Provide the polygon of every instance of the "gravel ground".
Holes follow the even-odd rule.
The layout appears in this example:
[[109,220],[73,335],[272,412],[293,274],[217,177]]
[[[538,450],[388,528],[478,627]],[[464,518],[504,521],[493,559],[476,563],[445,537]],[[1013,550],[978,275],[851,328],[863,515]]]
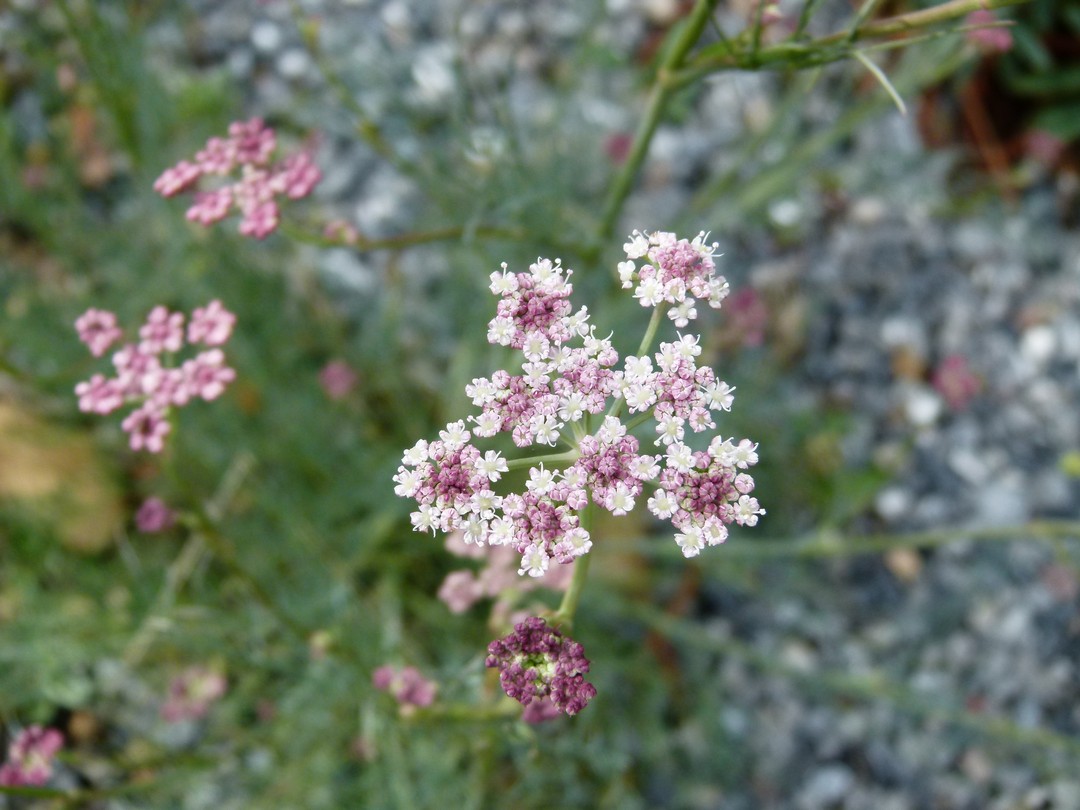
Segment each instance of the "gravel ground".
[[[880,152],[898,155],[891,179],[854,178],[855,191],[837,207],[804,193],[770,207],[770,217],[805,234],[793,245],[756,252],[734,244],[729,255],[748,266],[747,282],[761,291],[780,284],[807,306],[805,344],[791,374],[805,398],[847,408],[852,423],[842,451],[848,464],[876,464],[891,471],[891,481],[876,497],[866,525],[899,531],[956,527],[961,533],[1046,518],[1077,518],[1077,479],[1066,474],[1062,456],[1080,448],[1080,235],[1062,228],[1053,181],[1047,179],[1013,206],[946,218],[935,214],[923,191],[942,185],[942,159],[922,155],[912,124],[892,115],[852,139],[845,162],[871,166]],[[986,543],[963,539],[929,552],[902,552],[819,563],[799,588],[780,569],[752,594],[713,583],[705,587],[702,609],[710,638],[738,642],[778,669],[764,674],[744,656],[724,656],[717,675],[732,699],[721,720],[750,757],[752,777],[738,793],[703,795],[701,807],[890,810],[909,808],[1080,808],[1080,778],[1075,776],[1080,722],[1078,593],[1075,571],[1042,542]],[[376,117],[387,109],[435,110],[456,83],[455,65],[463,59],[476,86],[494,87],[512,70],[503,91],[524,120],[551,114],[545,77],[560,69],[559,55],[587,29],[618,53],[634,53],[679,4],[660,0],[611,0],[604,21],[590,20],[575,2],[406,3],[399,0],[317,1],[302,7],[334,18],[323,45],[349,77],[378,73],[372,89],[357,88],[359,101]],[[324,131],[320,159],[329,169],[321,199],[373,236],[406,227],[419,190],[352,139],[290,20],[288,3],[240,4],[190,0],[199,17],[198,58],[203,68],[224,65],[247,92],[248,113],[282,114]],[[713,85],[679,128],[660,129],[642,190],[630,202],[627,223],[664,223],[664,212],[690,195],[700,165],[720,161],[769,97],[769,77],[734,76]],[[612,133],[632,127],[640,100],[634,88],[583,83],[576,115]],[[356,259],[331,250],[319,259],[325,275],[362,298],[376,281],[379,257]],[[188,47],[175,29],[156,32],[162,60],[174,59]],[[905,688],[899,697],[879,685],[882,673]],[[1040,756],[1016,756],[1014,743],[1039,746]],[[1051,729],[1074,746],[1064,749],[1037,729]],[[851,679],[822,684],[822,671]],[[993,725],[998,716],[1016,724],[1011,731]]]

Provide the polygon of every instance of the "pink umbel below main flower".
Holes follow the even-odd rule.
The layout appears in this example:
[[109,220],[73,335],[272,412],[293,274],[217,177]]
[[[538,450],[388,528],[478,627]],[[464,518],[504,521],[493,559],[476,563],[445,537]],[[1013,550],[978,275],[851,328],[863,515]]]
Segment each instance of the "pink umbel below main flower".
[[321,172],[306,150],[289,154],[277,163],[270,162],[277,145],[276,134],[257,117],[248,121],[231,123],[227,138],[213,137],[195,156],[193,161],[184,160],[164,171],[154,184],[154,189],[167,198],[195,189],[204,178],[233,178],[214,188],[197,190],[194,202],[185,213],[188,220],[207,226],[222,220],[235,210],[240,216],[239,230],[242,235],[263,239],[277,229],[280,219],[278,196],[293,200],[309,196],[321,178]]
[[[104,415],[128,405],[136,406],[122,421],[121,426],[129,435],[131,449],[160,453],[171,430],[170,418],[171,408],[184,406],[197,397],[207,401],[218,398],[235,378],[235,371],[227,365],[221,346],[230,338],[236,317],[215,300],[194,311],[185,333],[190,345],[212,347],[175,366],[175,355],[185,347],[184,315],[161,306],[155,307],[139,330],[139,341],[123,344],[111,357],[116,376],[110,378],[98,373],[76,385],[80,411]],[[102,345],[109,345],[122,337],[122,333],[112,334],[117,319],[112,313],[91,309],[76,322],[81,336],[93,352]],[[103,334],[108,334],[108,343],[104,342]]]
[[91,308],[76,320],[75,326],[81,341],[85,343],[95,357],[100,357],[118,340],[122,338],[124,332],[118,327],[116,316],[110,312]]
[[53,760],[64,743],[63,735],[57,730],[34,725],[25,728],[17,734],[9,745],[7,761],[0,767],[0,786],[11,787],[32,786],[41,786],[47,783],[52,776]]
[[[505,693],[528,708],[535,701],[549,701],[558,711],[572,716],[581,711],[596,694],[596,688],[584,679],[590,668],[590,662],[585,657],[582,645],[565,636],[541,618],[531,617],[516,625],[511,634],[490,643],[486,663],[487,668],[498,668],[502,687]],[[533,712],[532,723],[541,720],[546,712]]]

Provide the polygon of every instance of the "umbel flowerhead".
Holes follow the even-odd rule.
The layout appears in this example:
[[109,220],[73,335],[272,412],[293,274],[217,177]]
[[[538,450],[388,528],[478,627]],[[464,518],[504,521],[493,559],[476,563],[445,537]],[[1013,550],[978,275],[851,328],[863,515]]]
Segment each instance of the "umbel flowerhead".
[[[732,408],[733,389],[697,360],[702,351],[696,335],[682,334],[650,354],[645,342],[636,356],[619,357],[610,339],[596,333],[586,308],[573,309],[571,271],[558,260],[538,259],[527,272],[511,273],[506,266],[490,275],[490,289],[498,298],[496,315],[488,324],[488,341],[520,352],[520,365],[472,381],[465,390],[478,411],[447,426],[435,441],[422,440],[405,452],[395,477],[397,494],[418,501],[411,520],[416,531],[462,531],[466,543],[512,547],[522,556],[519,574],[542,577],[552,563],[567,564],[590,551],[593,540],[580,515],[591,502],[617,516],[628,514],[643,497],[651,514],[674,523],[678,545],[687,557],[726,540],[729,524],[753,526],[764,512],[752,494],[755,484],[746,470],[758,461],[755,442],[715,436],[704,449],[692,449],[690,435],[716,429],[715,414]],[[729,286],[715,271],[713,249],[702,234],[690,241],[669,233],[635,234],[626,246],[628,259],[618,269],[626,287],[637,283],[635,298],[654,309],[651,334],[665,310],[679,326],[694,318],[698,299],[718,308]],[[516,463],[494,450],[481,450],[473,441],[507,432],[518,448],[561,445],[561,452]],[[530,468],[523,492],[498,492],[497,483],[514,466]],[[652,452],[646,452],[630,428],[650,418],[656,423]],[[626,410],[633,425],[619,417]]]
[[[540,617],[531,617],[515,626],[513,632],[489,645],[486,667],[498,668],[501,686],[506,694],[524,705],[527,709],[535,703],[550,703],[558,712],[573,715],[581,711],[596,694],[596,688],[584,678],[590,668],[590,662],[585,658],[583,646],[567,637]],[[532,717],[540,719],[538,707],[533,707]]]
[[[235,378],[235,371],[226,364],[222,347],[230,338],[236,317],[215,300],[194,310],[185,330],[185,316],[161,306],[153,308],[139,332],[139,340],[124,344],[113,354],[112,361],[116,374],[112,378],[98,373],[75,387],[81,411],[105,415],[129,404],[136,406],[120,424],[130,437],[130,449],[161,453],[171,428],[168,415],[173,408],[182,407],[197,398],[208,401],[218,398]],[[91,308],[75,322],[80,339],[98,358],[124,337],[114,313]],[[176,362],[178,354],[185,346],[202,350],[183,362]]]

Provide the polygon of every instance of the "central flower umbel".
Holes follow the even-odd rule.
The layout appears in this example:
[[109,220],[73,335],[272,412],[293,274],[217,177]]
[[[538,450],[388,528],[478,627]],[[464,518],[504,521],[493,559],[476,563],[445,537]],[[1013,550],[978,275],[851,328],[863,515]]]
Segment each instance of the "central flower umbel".
[[583,677],[589,672],[590,665],[584,654],[582,645],[565,636],[539,617],[531,617],[516,625],[513,632],[504,638],[494,641],[489,646],[486,667],[500,669],[500,682],[506,694],[526,706],[537,700],[548,700],[560,711],[569,715],[577,714],[596,694],[596,688]]

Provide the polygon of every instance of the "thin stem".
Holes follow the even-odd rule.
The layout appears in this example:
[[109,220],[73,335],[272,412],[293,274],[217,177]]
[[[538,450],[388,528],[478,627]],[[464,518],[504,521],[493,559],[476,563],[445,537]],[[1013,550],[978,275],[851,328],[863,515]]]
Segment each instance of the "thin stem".
[[669,82],[669,75],[681,67],[687,55],[699,39],[710,18],[718,0],[697,0],[679,37],[661,65],[649,95],[645,113],[638,126],[629,155],[612,184],[603,210],[597,236],[599,245],[610,237],[635,180],[647,154],[650,143],[671,97],[677,88]]
[[858,41],[895,35],[919,33],[932,26],[963,17],[975,10],[1001,8],[1025,3],[1031,0],[951,0],[938,6],[866,23],[813,40],[803,41],[793,38],[761,49],[753,54],[728,50],[721,53],[711,51],[685,68],[671,73],[667,79],[672,89],[682,88],[716,72],[727,70],[755,70],[777,65],[798,68],[817,66],[850,58],[853,54],[851,46]]
[[574,462],[579,456],[579,452],[576,448],[560,453],[548,454],[508,460],[507,462],[509,470],[518,469],[532,466],[539,463],[545,463],[558,464],[566,462]]
[[[667,302],[662,302],[655,307],[635,356],[642,357],[651,347],[652,342],[659,328],[660,323],[668,307]],[[621,395],[611,404],[606,416],[618,416],[625,402]]]
[[[572,629],[573,621],[581,596],[587,576],[592,553],[586,553],[575,561],[571,582],[564,595],[559,607],[554,616],[554,623],[565,626],[568,630]],[[580,513],[580,526],[587,531],[591,530],[592,518],[592,512],[595,507],[591,502]]]
[[380,250],[396,250],[418,245],[472,238],[503,239],[518,241],[526,239],[526,233],[522,229],[496,226],[456,226],[430,230],[409,232],[380,239],[369,239],[360,235],[351,243],[311,232],[282,222],[281,230],[292,239],[321,247],[349,247],[361,252]]

